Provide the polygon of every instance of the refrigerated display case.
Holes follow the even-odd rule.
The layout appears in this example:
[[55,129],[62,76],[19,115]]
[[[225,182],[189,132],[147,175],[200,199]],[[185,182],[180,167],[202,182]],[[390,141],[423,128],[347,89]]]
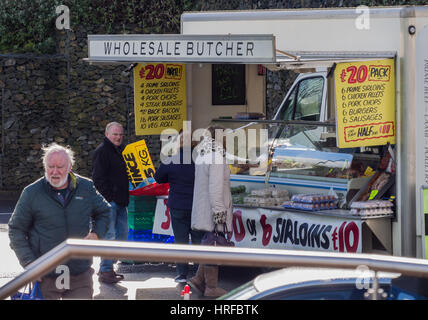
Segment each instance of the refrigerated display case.
[[[350,252],[392,252],[391,237],[391,223],[395,216],[395,176],[394,147],[389,145],[366,148],[339,149],[336,145],[336,128],[334,123],[307,121],[275,121],[263,120],[247,121],[228,119],[217,119],[212,122],[224,128],[226,139],[226,157],[231,169],[231,182],[235,212],[234,225],[235,243],[247,246],[281,248],[327,250]],[[302,248],[301,244],[305,234],[309,237],[315,235],[308,232],[312,226],[324,241],[324,246],[318,245]],[[347,236],[348,246],[339,244],[339,240],[343,241]],[[265,241],[268,234],[270,229],[270,241]],[[362,204],[368,208],[357,209]],[[345,229],[352,223],[353,229]],[[299,241],[299,231],[302,236]],[[260,235],[266,236],[261,240]]]

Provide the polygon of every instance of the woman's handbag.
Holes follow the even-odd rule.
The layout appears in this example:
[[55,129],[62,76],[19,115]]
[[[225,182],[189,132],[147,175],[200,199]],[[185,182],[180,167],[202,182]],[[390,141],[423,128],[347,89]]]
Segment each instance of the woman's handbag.
[[226,238],[225,234],[229,233],[228,232],[227,230],[227,226],[224,222],[223,227],[224,233],[218,231],[217,226],[219,225],[215,224],[214,232],[205,232],[205,233],[201,241],[202,246],[203,245],[207,245],[212,246],[210,245],[219,246],[234,246],[234,242],[233,242]]
[[29,290],[26,293],[27,285],[25,286],[24,291],[25,292],[19,292],[12,296],[11,295],[11,300],[43,300],[40,287],[39,282],[35,282],[34,286],[32,286],[31,282],[28,286]]

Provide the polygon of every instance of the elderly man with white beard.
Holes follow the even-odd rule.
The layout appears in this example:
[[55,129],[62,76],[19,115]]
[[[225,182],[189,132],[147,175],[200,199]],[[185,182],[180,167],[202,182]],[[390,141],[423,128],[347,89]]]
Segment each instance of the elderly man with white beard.
[[[9,222],[9,230],[10,246],[15,252],[20,263],[24,268],[39,257],[69,238],[91,239],[95,240],[103,238],[107,231],[109,220],[110,205],[96,190],[92,181],[71,171],[74,160],[74,152],[70,149],[54,143],[44,149],[43,163],[45,172],[43,177],[24,188]],[[42,295],[44,299],[92,299],[93,293],[93,285],[92,276],[94,271],[91,267],[93,259],[71,259],[62,266],[60,276],[56,269],[51,271],[39,280]],[[69,278],[66,285],[56,279],[63,274],[64,270],[69,271]]]

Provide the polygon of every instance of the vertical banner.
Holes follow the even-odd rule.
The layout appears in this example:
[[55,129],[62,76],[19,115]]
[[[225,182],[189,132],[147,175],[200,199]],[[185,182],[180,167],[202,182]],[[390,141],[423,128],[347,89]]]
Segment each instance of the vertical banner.
[[129,189],[132,190],[154,183],[155,181],[153,177],[155,173],[155,171],[147,146],[145,140],[141,140],[128,145],[127,145],[122,153],[124,159],[127,166],[128,177],[129,179],[130,185]]
[[335,79],[336,95],[336,111],[338,143],[338,148],[348,148],[364,146],[384,145],[388,143],[395,144],[395,66],[394,59],[387,59],[383,60],[345,63],[337,64],[334,75]]
[[427,187],[423,187],[422,192],[423,202],[424,228],[423,236],[424,240],[424,251],[425,253],[423,258],[428,259],[428,189]]
[[428,186],[428,40],[428,24],[416,32],[416,45],[415,50],[416,54],[415,77],[415,87],[414,95],[416,104],[414,109],[415,115],[415,139],[414,144],[416,145],[415,152],[415,181],[417,190],[422,188],[423,192],[416,194],[416,201],[422,205],[416,205],[417,215],[416,231],[418,239],[417,244],[417,257],[424,257],[428,260],[428,196],[427,192]]
[[143,64],[139,63],[134,69],[134,102],[135,124],[136,135],[151,135],[160,134],[164,129],[172,128],[178,131],[182,129],[183,123],[186,119],[186,81],[185,64],[159,63],[157,64],[153,63]]

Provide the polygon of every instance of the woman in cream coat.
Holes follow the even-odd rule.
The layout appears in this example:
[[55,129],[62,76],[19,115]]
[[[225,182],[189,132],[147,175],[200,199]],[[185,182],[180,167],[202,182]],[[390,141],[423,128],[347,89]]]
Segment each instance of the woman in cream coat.
[[[219,225],[217,229],[220,232],[228,232],[232,230],[232,200],[230,188],[230,172],[229,167],[224,156],[223,141],[223,137],[218,137],[220,132],[223,133],[222,129],[211,127],[205,131],[201,142],[195,149],[195,178],[191,225],[192,229],[210,232],[214,231],[215,225],[213,217],[215,215],[223,217],[226,224],[227,230],[223,230],[223,226]],[[208,297],[218,297],[226,293],[226,291],[218,287],[218,265],[202,265],[201,263],[195,276],[189,280],[191,286]]]

